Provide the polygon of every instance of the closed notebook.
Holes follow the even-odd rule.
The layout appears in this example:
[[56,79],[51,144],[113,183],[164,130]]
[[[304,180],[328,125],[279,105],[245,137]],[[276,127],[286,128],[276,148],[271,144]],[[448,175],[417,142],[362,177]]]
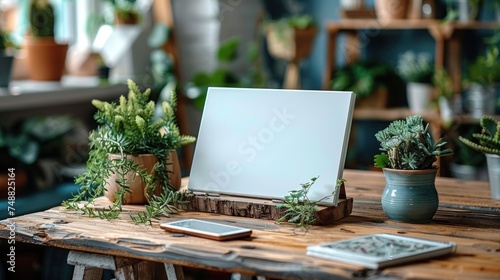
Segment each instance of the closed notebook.
[[374,234],[365,236],[334,242],[311,246],[307,247],[307,255],[359,265],[368,268],[375,269],[441,256],[453,253],[455,250],[455,244],[451,242],[443,242],[390,234]]

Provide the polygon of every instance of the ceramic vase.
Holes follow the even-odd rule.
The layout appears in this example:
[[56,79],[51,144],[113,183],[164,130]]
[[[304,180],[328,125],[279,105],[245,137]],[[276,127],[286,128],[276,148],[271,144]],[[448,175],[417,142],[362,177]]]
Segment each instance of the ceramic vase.
[[438,195],[435,186],[435,179],[438,169],[418,170],[400,170],[384,168],[383,170],[386,181],[386,185],[383,192],[381,201],[383,209],[387,216],[392,220],[413,223],[423,223],[431,221],[437,210],[439,202]]
[[488,171],[488,175],[490,186],[491,194],[492,198],[496,200],[500,200],[500,157],[499,155],[491,154],[484,154],[486,155]]
[[412,113],[418,114],[422,114],[426,111],[432,97],[433,88],[430,84],[410,82],[407,85],[407,98],[409,107]]
[[464,102],[464,106],[466,110],[472,117],[476,119],[480,119],[484,115],[493,115],[495,112],[495,86],[489,86],[483,85],[476,83],[472,83],[469,87],[466,93]]

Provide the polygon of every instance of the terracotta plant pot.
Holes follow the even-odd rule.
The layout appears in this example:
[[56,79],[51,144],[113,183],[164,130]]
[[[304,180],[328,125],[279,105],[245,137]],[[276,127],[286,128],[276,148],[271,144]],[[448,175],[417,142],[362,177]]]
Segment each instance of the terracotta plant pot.
[[[131,193],[126,193],[122,204],[147,204],[148,202],[144,192],[146,186],[138,175],[132,174],[127,174],[127,179],[130,183],[129,186]],[[181,185],[181,176],[180,167],[176,151],[175,150],[171,152],[169,161],[168,170],[173,172],[169,174],[170,182],[175,189],[180,189]],[[145,167],[146,171],[149,173],[153,172],[153,169],[158,160],[154,154],[144,154],[138,156],[126,155],[127,158],[131,158],[135,163]],[[114,201],[116,197],[116,192],[121,188],[116,182],[117,178],[117,174],[113,174],[107,180],[108,184],[106,188],[107,190],[104,194],[110,201]],[[109,155],[109,159],[119,159],[121,155]],[[160,195],[161,191],[158,186],[153,194]]]
[[27,62],[30,79],[41,81],[59,81],[64,73],[66,57],[68,46],[67,44],[57,44],[53,37],[41,38],[26,36],[24,46],[27,56],[26,62]]
[[139,20],[139,16],[137,14],[131,13],[126,14],[120,13],[115,13],[115,25],[133,25],[138,24]]
[[287,61],[297,61],[306,57],[310,54],[316,33],[317,29],[315,27],[311,27],[304,29],[300,29],[288,28],[281,30],[271,25],[266,29],[266,35],[268,47],[270,54],[277,58],[286,60]]
[[375,0],[375,9],[378,19],[384,21],[395,19],[402,19],[406,17],[408,5],[409,0]]

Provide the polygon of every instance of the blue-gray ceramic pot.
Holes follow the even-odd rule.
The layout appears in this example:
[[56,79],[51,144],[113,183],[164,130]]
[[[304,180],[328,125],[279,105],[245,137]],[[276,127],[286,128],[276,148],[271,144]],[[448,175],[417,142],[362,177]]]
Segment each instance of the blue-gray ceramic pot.
[[400,170],[383,168],[386,181],[386,185],[383,192],[381,201],[383,209],[387,216],[392,220],[413,223],[423,223],[431,221],[437,210],[439,202],[438,195],[435,186],[435,179],[438,169],[418,170]]

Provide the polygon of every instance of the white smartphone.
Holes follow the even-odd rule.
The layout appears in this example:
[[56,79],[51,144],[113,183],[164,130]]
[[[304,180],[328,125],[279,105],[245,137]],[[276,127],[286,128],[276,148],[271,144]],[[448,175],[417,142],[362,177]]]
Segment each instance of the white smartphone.
[[247,237],[252,234],[252,230],[245,228],[233,226],[226,225],[217,223],[194,219],[179,220],[181,221],[169,222],[161,223],[160,226],[163,229],[172,232],[182,233],[211,239],[220,241],[239,238]]

